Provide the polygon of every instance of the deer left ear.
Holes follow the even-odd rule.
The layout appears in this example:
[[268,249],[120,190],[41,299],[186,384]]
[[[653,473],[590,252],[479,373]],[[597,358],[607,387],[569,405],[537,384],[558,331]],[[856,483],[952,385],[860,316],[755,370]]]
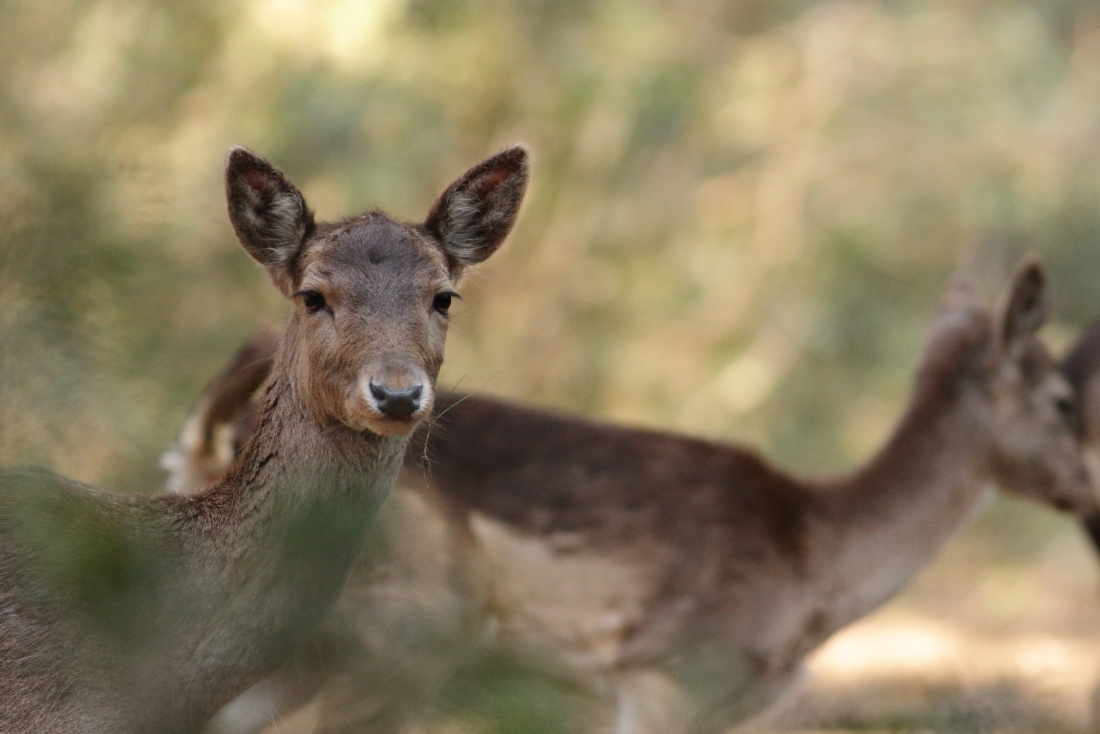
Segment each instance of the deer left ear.
[[432,207],[424,224],[425,229],[439,240],[447,256],[453,274],[457,276],[464,267],[482,262],[498,249],[514,225],[525,192],[528,176],[528,152],[524,147],[517,145],[506,149],[487,159],[468,171],[445,190]]
[[228,209],[231,222],[242,246],[257,261],[266,267],[272,279],[287,297],[294,291],[295,265],[305,240],[314,227],[314,218],[299,190],[276,168],[266,160],[241,147],[231,149],[227,158],[225,174]]
[[1009,289],[1003,298],[996,313],[995,328],[995,337],[998,342],[999,351],[1003,354],[1012,352],[1013,347],[1025,339],[1032,337],[1045,322],[1047,317],[1048,303],[1045,274],[1039,262],[1034,257],[1028,257],[1018,266]]

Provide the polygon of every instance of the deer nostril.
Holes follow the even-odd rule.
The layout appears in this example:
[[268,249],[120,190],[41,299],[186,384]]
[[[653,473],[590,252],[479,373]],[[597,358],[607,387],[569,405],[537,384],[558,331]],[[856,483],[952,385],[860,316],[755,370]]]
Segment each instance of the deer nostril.
[[390,417],[408,417],[417,411],[421,405],[421,397],[423,392],[422,385],[416,385],[400,390],[394,390],[382,385],[370,382],[369,389],[379,411]]

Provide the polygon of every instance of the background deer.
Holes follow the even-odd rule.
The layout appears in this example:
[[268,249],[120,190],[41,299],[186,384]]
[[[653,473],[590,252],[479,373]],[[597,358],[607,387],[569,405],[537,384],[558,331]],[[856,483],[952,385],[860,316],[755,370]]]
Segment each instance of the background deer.
[[[1100,321],[1084,332],[1063,360],[1063,371],[1073,388],[1078,398],[1075,405],[1075,412],[1082,441],[1082,453],[1094,485],[1100,487]],[[1100,552],[1100,513],[1083,518],[1083,525],[1095,548]]]
[[237,147],[225,165],[229,216],[243,248],[267,269],[274,283],[296,305],[274,356],[252,430],[223,478],[194,495],[119,496],[35,468],[0,472],[0,730],[7,732],[184,732],[197,730],[224,702],[273,669],[311,632],[336,596],[365,538],[367,526],[397,476],[409,433],[432,408],[455,283],[466,266],[482,261],[499,247],[514,221],[526,184],[527,153],[519,147],[507,149],[470,170],[441,195],[422,224],[403,224],[377,211],[334,224],[316,223],[300,192],[269,162]]
[[252,401],[270,372],[279,341],[278,336],[271,331],[261,331],[241,350],[206,390],[182,431],[177,449],[166,453],[160,463],[170,476],[169,491],[191,493],[220,479],[234,458],[254,431],[257,413]]
[[[429,610],[436,601],[472,596],[498,625],[500,641],[560,668],[612,684],[592,687],[594,697],[603,700],[602,727],[619,732],[717,732],[764,707],[786,686],[807,654],[835,631],[884,603],[924,566],[988,495],[989,484],[1063,508],[1091,513],[1097,506],[1077,450],[1071,389],[1035,335],[1047,311],[1042,271],[1032,263],[1022,266],[994,316],[980,310],[966,288],[953,286],[933,328],[909,407],[890,440],[864,468],[842,479],[814,482],[790,478],[745,449],[659,433],[622,428],[470,396],[443,395],[425,447],[419,438],[407,454],[401,496],[407,504],[438,508],[435,523],[453,530],[431,534],[436,552],[410,580],[403,596],[385,593],[383,568],[403,561],[367,556],[360,562],[338,605],[333,627],[359,640],[355,652],[320,668],[309,654],[284,669],[252,703],[276,689],[284,701],[301,701],[325,684],[320,731],[392,731],[432,711],[420,692],[402,712],[383,705],[395,671],[376,662],[400,657],[378,630],[404,610]],[[458,631],[471,628],[462,615],[470,607],[452,603],[434,611]],[[435,662],[421,671],[421,690],[439,690],[447,665]],[[239,709],[217,722],[222,731],[245,731],[247,701]],[[467,554],[475,572],[448,575],[449,553]],[[462,666],[471,646],[455,645]],[[271,698],[252,710],[270,715]],[[409,522],[395,512],[390,523]]]
[[[1094,485],[1100,487],[1100,322],[1096,322],[1083,333],[1063,361],[1063,371],[1077,394],[1075,410],[1082,442],[1082,454]],[[1100,512],[1083,516],[1082,525],[1096,551],[1100,554]],[[1100,733],[1100,683],[1094,688],[1091,700],[1091,724],[1090,731]]]

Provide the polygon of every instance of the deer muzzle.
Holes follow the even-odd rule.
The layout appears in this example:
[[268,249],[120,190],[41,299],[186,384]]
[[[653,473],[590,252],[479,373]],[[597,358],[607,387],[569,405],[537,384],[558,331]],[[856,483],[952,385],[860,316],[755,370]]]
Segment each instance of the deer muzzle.
[[383,435],[397,435],[410,433],[419,421],[431,410],[434,396],[434,391],[428,378],[422,369],[408,362],[393,360],[374,364],[363,371],[360,376],[356,401],[364,428]]

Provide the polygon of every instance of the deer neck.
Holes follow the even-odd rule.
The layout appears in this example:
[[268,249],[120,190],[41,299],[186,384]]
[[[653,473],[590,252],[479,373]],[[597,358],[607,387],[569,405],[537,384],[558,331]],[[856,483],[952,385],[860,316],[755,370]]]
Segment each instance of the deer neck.
[[836,483],[826,495],[826,514],[824,567],[829,569],[827,585],[835,607],[834,630],[879,606],[902,588],[916,573],[929,564],[946,541],[980,508],[991,493],[991,478],[986,459],[990,439],[979,397],[964,389],[945,389],[942,384],[919,392],[891,439],[867,466],[852,476]]
[[[184,563],[188,570],[187,614],[174,613],[171,621],[180,628],[177,639],[188,641],[179,665],[195,697],[217,692],[219,704],[279,664],[317,625],[338,594],[347,572],[362,548],[371,519],[394,483],[408,439],[354,431],[345,426],[315,420],[289,376],[291,364],[280,354],[261,403],[257,431],[222,481],[199,495],[178,500],[192,532],[184,536]],[[175,700],[186,699],[177,688]]]

